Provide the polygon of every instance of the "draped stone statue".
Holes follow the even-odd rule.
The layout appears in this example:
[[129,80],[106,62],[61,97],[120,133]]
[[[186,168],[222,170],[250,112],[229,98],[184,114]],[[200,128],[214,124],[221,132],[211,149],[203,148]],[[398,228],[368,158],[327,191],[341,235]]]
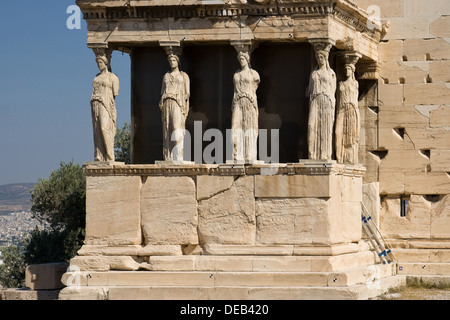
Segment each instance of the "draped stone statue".
[[346,80],[339,83],[338,92],[337,112],[336,123],[336,158],[339,163],[343,163],[358,164],[358,156],[360,129],[360,115],[358,105],[358,101],[359,87],[358,82],[355,78],[355,66],[352,64],[346,64]]
[[259,74],[255,70],[251,69],[250,62],[250,54],[242,51],[237,54],[241,69],[235,73],[233,78],[234,88],[234,93],[232,105],[232,136],[234,148],[234,160],[238,161],[253,162],[257,160],[258,117],[258,108],[256,91],[260,82]]
[[335,73],[331,68],[328,61],[331,44],[319,43],[315,45],[316,53],[316,57],[318,64],[317,68],[311,73],[308,92],[310,97],[310,106],[308,124],[308,137],[309,159],[320,160],[331,160],[332,154],[333,129],[335,117],[335,107],[336,101],[335,97],[336,89],[336,77]]
[[179,69],[180,60],[178,55],[172,53],[168,55],[168,60],[171,70],[164,75],[162,83],[161,96],[159,105],[162,114],[163,136],[163,155],[165,161],[183,161],[183,143],[185,131],[185,122],[189,111],[190,81],[188,75]]
[[115,103],[115,97],[118,96],[119,90],[119,80],[117,76],[108,70],[109,61],[105,55],[97,55],[96,60],[100,72],[95,78],[93,82],[93,92],[91,98],[91,107],[94,137],[95,155],[95,161],[114,161],[114,140],[116,132],[116,121],[117,115]]

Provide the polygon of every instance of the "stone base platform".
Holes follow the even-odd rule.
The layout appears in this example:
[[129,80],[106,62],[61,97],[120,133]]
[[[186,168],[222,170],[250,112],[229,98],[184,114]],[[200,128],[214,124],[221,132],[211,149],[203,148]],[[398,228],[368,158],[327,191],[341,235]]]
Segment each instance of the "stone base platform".
[[445,239],[441,240],[428,240],[413,240],[409,241],[399,240],[388,240],[391,245],[393,251],[398,262],[398,275],[417,276],[441,276],[450,278],[450,254],[449,241]]
[[[132,271],[82,272],[78,274],[80,282],[78,286],[69,286],[61,291],[59,298],[65,300],[91,299],[96,300],[244,300],[260,299],[269,300],[322,300],[326,299],[341,300],[358,300],[372,298],[385,293],[390,288],[405,285],[405,277],[395,276],[395,265],[379,265],[354,268],[339,272],[256,272],[192,271]],[[67,273],[63,278],[63,282],[67,283],[74,274]]]
[[[109,247],[85,246],[79,253],[90,255],[74,257],[71,261],[71,266],[77,269],[64,275],[62,281],[67,287],[61,291],[59,298],[63,300],[83,300],[87,299],[114,300],[130,299],[135,300],[241,300],[262,299],[275,300],[298,299],[302,300],[345,299],[369,299],[385,293],[391,288],[404,285],[406,276],[396,276],[397,264],[379,264],[376,254],[369,250],[365,241],[360,243],[316,249],[315,255],[311,254],[312,248],[297,248],[299,255],[292,255],[294,247],[290,246],[268,247],[236,246],[211,246],[202,250],[207,253],[215,252],[215,255],[175,255],[141,257],[118,255],[131,252]],[[274,255],[266,255],[270,251]],[[107,253],[111,255],[101,255]]]
[[317,299],[365,299],[379,295],[401,280],[394,277],[397,268],[394,264],[382,265],[376,255],[362,238],[361,209],[364,167],[338,164],[334,161],[318,161],[302,160],[298,163],[276,164],[164,165],[87,164],[84,168],[87,176],[86,211],[86,236],[84,245],[70,262],[70,271],[63,276],[63,282],[67,287],[60,293],[60,299]]

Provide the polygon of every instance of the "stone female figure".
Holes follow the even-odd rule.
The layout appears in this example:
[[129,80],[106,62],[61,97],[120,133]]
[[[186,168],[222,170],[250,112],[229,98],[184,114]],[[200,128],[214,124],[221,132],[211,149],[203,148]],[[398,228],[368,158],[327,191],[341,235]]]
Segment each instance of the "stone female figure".
[[309,86],[310,105],[308,127],[308,135],[309,159],[320,160],[331,160],[332,154],[332,147],[333,129],[335,114],[335,107],[336,101],[335,97],[336,87],[336,76],[334,71],[330,68],[328,60],[329,51],[320,49],[316,51],[316,58],[318,63],[318,67],[311,74]]
[[94,136],[95,156],[95,161],[114,161],[114,140],[116,132],[116,122],[117,114],[115,104],[115,97],[118,96],[119,90],[119,80],[116,75],[108,71],[108,60],[106,56],[98,55],[96,61],[100,72],[95,78],[93,82],[93,91],[91,99],[91,107]]
[[359,87],[358,82],[355,78],[355,66],[351,64],[346,64],[346,80],[339,83],[338,94],[338,100],[336,124],[336,158],[339,163],[343,163],[358,164],[359,137],[360,133],[360,115],[358,107],[358,101]]
[[183,161],[183,143],[185,131],[185,123],[189,110],[190,84],[189,78],[187,74],[179,70],[179,57],[173,53],[168,56],[168,61],[172,70],[165,75],[162,82],[161,99],[159,105],[162,114],[163,136],[163,153],[165,161]]
[[258,108],[256,91],[260,82],[260,78],[258,73],[250,67],[250,58],[248,53],[242,52],[238,52],[238,59],[242,69],[235,73],[233,78],[234,88],[234,94],[232,106],[232,136],[234,147],[234,160],[240,161],[253,162],[257,160],[258,117]]

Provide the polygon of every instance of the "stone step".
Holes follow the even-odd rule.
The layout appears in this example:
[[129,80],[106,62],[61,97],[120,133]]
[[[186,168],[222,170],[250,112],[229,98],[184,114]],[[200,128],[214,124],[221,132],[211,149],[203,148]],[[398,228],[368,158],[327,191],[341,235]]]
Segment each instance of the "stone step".
[[138,262],[129,256],[77,256],[71,260],[71,265],[76,266],[82,271],[136,270],[143,269],[154,271],[237,271],[258,272],[262,271],[311,272],[327,272],[343,270],[364,266],[373,265],[376,261],[376,254],[371,251],[363,251],[361,252],[350,253],[333,256],[249,256],[195,255],[171,256],[150,256],[147,262]]
[[398,264],[398,274],[403,275],[437,275],[450,276],[450,263],[434,263],[424,262],[420,263],[416,262],[401,262],[401,260]]
[[131,286],[133,285],[103,287],[99,286],[73,287],[67,287],[60,292],[59,299],[64,300],[177,300],[328,300],[364,300],[376,297],[387,292],[390,288],[403,286],[405,283],[405,277],[399,276],[391,276],[382,278],[370,283],[348,286],[321,287],[317,286],[305,287],[307,286],[274,286],[270,287],[252,286],[223,286],[219,287],[215,286]]
[[119,271],[97,272],[76,272],[63,274],[62,282],[67,286],[72,286],[76,285],[83,286],[195,286],[218,287],[232,286],[255,287],[294,287],[317,286],[323,287],[332,286],[345,286],[363,283],[369,283],[381,278],[393,275],[395,272],[395,265],[383,265],[380,264],[355,268],[339,272],[210,272],[188,271]]
[[449,288],[450,286],[450,275],[408,275],[407,277],[406,275],[407,284],[410,285],[422,287],[430,287],[445,288]]
[[397,248],[393,248],[393,252],[397,260],[401,262],[414,262],[441,263],[450,262],[450,249],[444,249],[438,248],[434,249],[412,248],[405,249]]

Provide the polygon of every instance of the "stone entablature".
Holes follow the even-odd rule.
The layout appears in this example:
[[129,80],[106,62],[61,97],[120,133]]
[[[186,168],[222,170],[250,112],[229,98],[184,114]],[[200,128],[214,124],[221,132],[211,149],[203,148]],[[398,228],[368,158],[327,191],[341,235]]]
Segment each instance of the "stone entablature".
[[112,176],[129,175],[152,176],[175,176],[179,175],[186,176],[211,175],[265,175],[269,176],[276,175],[293,175],[297,174],[318,175],[324,175],[337,174],[352,177],[356,177],[360,178],[364,176],[366,169],[361,165],[350,165],[338,164],[333,160],[325,162],[319,163],[312,161],[302,160],[298,163],[262,164],[243,165],[245,164],[175,164],[171,165],[167,164],[132,164],[130,165],[122,163],[89,162],[84,164],[84,169],[87,176],[97,176],[108,175]]
[[385,26],[375,26],[370,16],[350,0],[308,1],[304,0],[278,1],[224,1],[102,1],[78,0],[77,3],[80,7],[88,24],[88,46],[93,47],[106,43],[115,49],[126,51],[132,46],[141,45],[158,45],[158,42],[168,40],[181,41],[186,44],[204,42],[228,42],[234,40],[270,41],[283,42],[305,42],[311,39],[330,39],[339,50],[357,51],[363,55],[363,61],[378,61],[378,44],[386,32]]

